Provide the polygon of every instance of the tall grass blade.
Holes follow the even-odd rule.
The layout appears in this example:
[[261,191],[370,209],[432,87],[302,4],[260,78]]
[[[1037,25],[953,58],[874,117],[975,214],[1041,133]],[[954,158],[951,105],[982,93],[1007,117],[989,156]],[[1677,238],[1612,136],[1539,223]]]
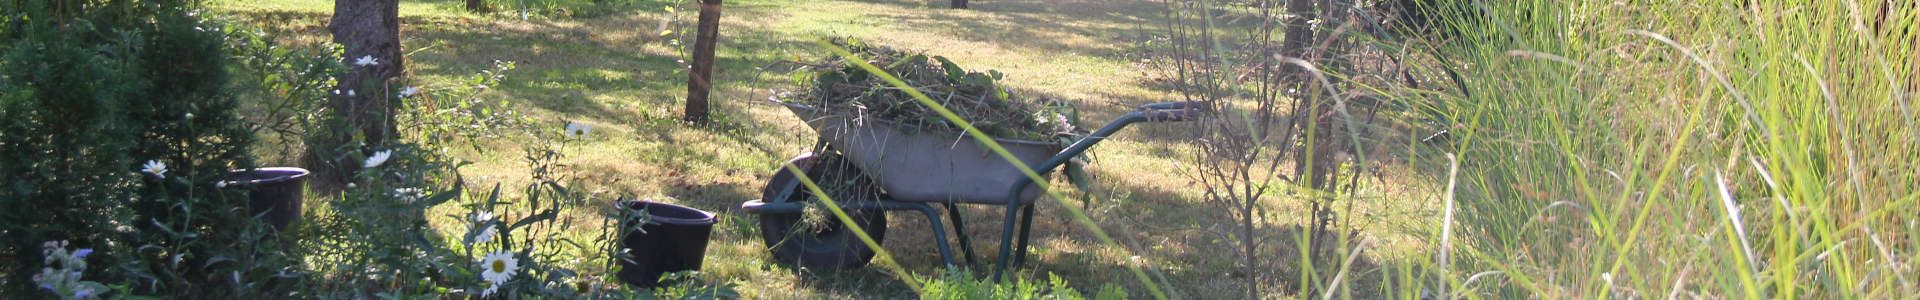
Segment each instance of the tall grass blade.
[[1334,295],[1339,294],[1335,292],[1340,286],[1340,284],[1350,270],[1352,264],[1358,257],[1371,241],[1370,239],[1362,239],[1350,252],[1342,264],[1339,270],[1329,283],[1328,287],[1323,292],[1321,300],[1326,300],[1331,299]]
[[1756,255],[1747,237],[1748,233],[1743,223],[1744,219],[1740,212],[1740,208],[1727,184],[1724,176],[1717,170],[1714,175],[1719,198],[1734,233],[1734,237],[1739,242],[1745,264],[1749,268],[1745,271],[1758,274],[1758,270],[1752,267],[1758,265],[1754,260]]
[[[1450,165],[1443,213],[1442,231],[1440,241],[1440,249],[1437,261],[1441,278],[1451,278],[1451,268],[1452,234],[1456,206],[1455,201],[1455,196],[1458,183],[1459,162],[1455,154],[1449,153],[1446,156]],[[1439,295],[1449,295],[1449,283],[1440,285]]]

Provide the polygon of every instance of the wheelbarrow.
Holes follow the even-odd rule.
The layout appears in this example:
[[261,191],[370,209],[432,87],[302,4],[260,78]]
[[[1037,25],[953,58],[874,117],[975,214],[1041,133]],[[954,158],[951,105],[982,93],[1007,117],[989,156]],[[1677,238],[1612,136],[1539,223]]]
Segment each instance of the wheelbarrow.
[[[813,180],[877,243],[884,239],[887,227],[886,211],[916,210],[928,219],[942,263],[954,267],[954,257],[934,203],[943,206],[968,265],[977,263],[957,203],[1003,206],[1005,213],[995,279],[1011,265],[1021,264],[1026,256],[1035,200],[1043,193],[1013,164],[962,133],[918,130],[886,121],[828,113],[807,104],[781,103],[820,134],[814,148],[787,161]],[[820,205],[810,191],[783,165],[765,185],[762,199],[742,203],[742,211],[759,215],[758,225],[772,255],[782,263],[817,269],[840,269],[864,266],[875,254],[836,218],[809,209],[809,205]],[[1058,143],[996,138],[997,143],[1043,177],[1121,129],[1139,122],[1178,122],[1195,118],[1207,107],[1197,102],[1169,102],[1140,106],[1063,149]]]

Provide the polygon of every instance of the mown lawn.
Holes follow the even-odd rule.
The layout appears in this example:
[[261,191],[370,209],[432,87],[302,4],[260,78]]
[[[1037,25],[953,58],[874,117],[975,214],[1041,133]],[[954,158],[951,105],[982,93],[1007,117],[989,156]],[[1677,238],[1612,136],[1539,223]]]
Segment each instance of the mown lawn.
[[[1141,1],[1067,0],[985,1],[968,10],[949,10],[934,1],[821,1],[741,0],[727,1],[715,77],[714,126],[692,127],[678,121],[685,80],[682,45],[692,41],[691,5],[647,0],[611,5],[541,2],[552,6],[523,21],[514,13],[472,14],[461,11],[461,1],[405,1],[401,3],[403,45],[413,79],[429,93],[466,88],[460,80],[503,59],[518,66],[485,97],[505,100],[559,134],[567,122],[591,124],[591,137],[566,149],[568,169],[610,200],[622,195],[684,204],[722,214],[705,264],[707,275],[733,284],[748,298],[898,298],[911,291],[877,267],[839,272],[796,270],[771,263],[751,217],[735,211],[738,204],[758,197],[760,186],[783,160],[810,148],[814,134],[782,108],[764,103],[770,92],[794,86],[778,61],[817,59],[824,54],[809,41],[820,36],[846,35],[901,48],[925,49],[973,69],[998,69],[1023,95],[1073,101],[1084,113],[1082,126],[1096,126],[1139,104],[1178,100],[1163,84],[1167,72],[1145,51],[1161,32],[1162,3]],[[1219,250],[1231,245],[1219,226],[1221,216],[1202,203],[1188,176],[1193,155],[1186,144],[1189,128],[1175,125],[1145,125],[1129,130],[1093,150],[1093,188],[1088,213],[1128,246],[1103,245],[1062,217],[1062,209],[1080,209],[1078,200],[1042,203],[1036,223],[1034,259],[1021,271],[1040,277],[1056,273],[1084,291],[1114,283],[1141,297],[1146,290],[1123,267],[1136,259],[1163,278],[1176,295],[1192,298],[1223,298],[1238,294],[1236,258]],[[1439,210],[1437,198],[1409,191],[1427,188],[1432,183],[1388,177],[1367,185],[1368,195],[1394,195],[1354,202],[1361,233],[1376,241],[1356,271],[1383,268],[1397,257],[1424,254],[1416,236]],[[332,2],[319,0],[218,0],[213,9],[275,33],[280,40],[307,45],[323,42]],[[528,182],[521,140],[489,140],[454,156],[473,162],[461,170],[472,187]],[[938,275],[940,268],[926,223],[917,214],[894,214],[885,245],[905,267],[921,276]],[[966,210],[978,252],[990,256],[999,236],[998,211],[980,207]],[[1303,220],[1295,201],[1275,196],[1268,208],[1278,228]],[[602,211],[576,211],[570,216],[595,225]],[[577,228],[580,237],[595,236],[601,228]],[[290,163],[292,158],[267,154],[266,162]],[[1291,286],[1294,278],[1271,278],[1276,286]],[[1274,240],[1291,240],[1291,233],[1274,232]],[[443,215],[463,213],[449,204]]]

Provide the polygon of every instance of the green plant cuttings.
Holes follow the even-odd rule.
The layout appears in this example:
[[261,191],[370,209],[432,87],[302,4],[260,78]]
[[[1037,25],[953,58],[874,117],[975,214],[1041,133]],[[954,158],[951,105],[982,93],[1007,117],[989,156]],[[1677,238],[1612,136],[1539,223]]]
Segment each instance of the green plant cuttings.
[[[947,58],[868,44],[852,38],[836,38],[831,41],[894,75],[959,115],[964,120],[991,136],[999,138],[1070,143],[1085,132],[1077,126],[1077,111],[1066,101],[1038,101],[1021,97],[1008,90],[1002,83],[1005,74],[990,69],[984,73],[965,70]],[[805,86],[805,94],[788,97],[783,101],[812,105],[828,113],[884,120],[898,124],[901,129],[941,132],[958,132],[960,127],[945,120],[929,108],[918,103],[908,94],[838,56],[834,56],[817,63],[804,65],[796,78],[799,84]]]

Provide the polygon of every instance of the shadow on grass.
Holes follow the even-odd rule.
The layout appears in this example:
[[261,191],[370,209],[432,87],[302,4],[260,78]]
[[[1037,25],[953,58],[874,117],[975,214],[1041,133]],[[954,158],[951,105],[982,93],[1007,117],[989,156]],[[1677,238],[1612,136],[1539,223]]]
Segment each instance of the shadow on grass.
[[[1106,186],[1099,189],[1124,191],[1123,195],[1093,203],[1089,213],[1101,228],[1123,245],[1118,248],[1098,244],[1087,229],[1066,215],[1065,209],[1083,209],[1074,203],[1067,208],[1052,200],[1040,199],[1031,234],[1033,247],[1026,263],[1013,271],[1038,279],[1054,273],[1068,279],[1077,290],[1090,291],[1099,289],[1102,284],[1118,284],[1137,297],[1147,297],[1147,289],[1135,278],[1127,267],[1138,255],[1157,283],[1177,297],[1216,298],[1240,296],[1247,274],[1237,253],[1233,225],[1219,207],[1186,199],[1193,198],[1178,191],[1146,186]],[[1261,255],[1262,267],[1258,269],[1264,294],[1299,294],[1303,277],[1299,241],[1306,230],[1293,224],[1306,216],[1280,211],[1255,232],[1262,245],[1255,251]],[[910,271],[923,274],[939,273],[940,262],[931,242],[931,230],[920,213],[893,213],[885,247]],[[988,276],[997,260],[1004,212],[1000,207],[985,205],[964,205],[961,209],[969,225],[964,233],[973,239],[979,262],[970,266],[978,276]],[[1363,295],[1395,288],[1382,286],[1386,271],[1404,268],[1375,260],[1373,255],[1362,255],[1348,268],[1343,283]],[[1317,279],[1306,280],[1315,290],[1340,271],[1339,265],[1346,255],[1328,243],[1320,252],[1323,260],[1308,268]],[[1355,231],[1347,237],[1356,244],[1364,235]],[[1110,172],[1095,171],[1098,176],[1119,176]],[[1063,182],[1054,183],[1059,187],[1068,186]]]

